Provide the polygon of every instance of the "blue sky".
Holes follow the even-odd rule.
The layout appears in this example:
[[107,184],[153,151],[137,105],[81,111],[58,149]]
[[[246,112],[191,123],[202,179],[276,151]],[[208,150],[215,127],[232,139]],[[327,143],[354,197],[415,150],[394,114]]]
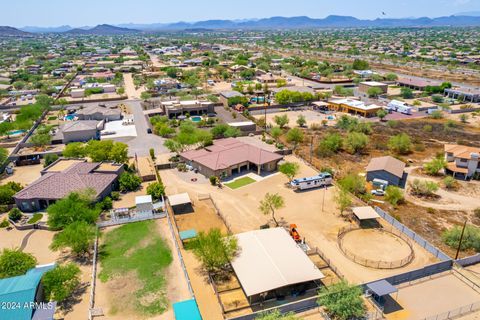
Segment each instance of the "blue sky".
[[425,16],[434,17],[454,14],[459,12],[480,11],[480,0],[318,0],[242,0],[238,1],[224,0],[92,0],[73,1],[69,0],[1,0],[1,6],[3,14],[0,21],[0,25],[8,25],[17,27],[30,26],[56,26],[68,24],[74,26],[96,25],[102,23],[116,24],[125,23],[161,23],[183,21],[195,21],[213,19],[234,19],[257,18],[276,16],[309,16],[315,18],[321,18],[332,14],[353,16],[371,19],[382,17],[382,11],[386,12],[386,17],[416,17]]

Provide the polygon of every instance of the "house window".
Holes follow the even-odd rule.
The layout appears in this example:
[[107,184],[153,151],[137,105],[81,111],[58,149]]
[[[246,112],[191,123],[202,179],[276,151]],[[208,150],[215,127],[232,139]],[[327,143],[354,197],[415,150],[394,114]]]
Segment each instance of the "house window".
[[469,161],[466,159],[460,159],[460,162],[462,163],[466,163]]

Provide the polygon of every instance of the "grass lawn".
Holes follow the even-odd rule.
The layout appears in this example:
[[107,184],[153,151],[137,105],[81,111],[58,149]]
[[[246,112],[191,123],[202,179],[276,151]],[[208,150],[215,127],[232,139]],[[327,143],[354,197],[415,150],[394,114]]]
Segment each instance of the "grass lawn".
[[247,185],[253,183],[257,181],[249,177],[244,177],[239,179],[238,179],[230,183],[225,183],[225,185],[232,189],[236,189]]
[[[172,254],[168,246],[160,236],[158,232],[154,221],[145,221],[124,225],[107,233],[103,244],[100,248],[99,255],[102,270],[99,274],[100,281],[104,282],[133,271],[141,285],[138,289],[128,293],[131,297],[136,312],[145,315],[155,315],[163,313],[168,307],[168,302],[165,291],[166,281],[164,273],[166,267],[170,265],[172,261]],[[117,306],[120,311],[122,306]],[[111,293],[115,296],[115,291]]]
[[40,220],[42,219],[43,215],[44,214],[38,213],[37,213],[33,215],[32,218],[29,219],[27,223],[30,224],[34,224]]

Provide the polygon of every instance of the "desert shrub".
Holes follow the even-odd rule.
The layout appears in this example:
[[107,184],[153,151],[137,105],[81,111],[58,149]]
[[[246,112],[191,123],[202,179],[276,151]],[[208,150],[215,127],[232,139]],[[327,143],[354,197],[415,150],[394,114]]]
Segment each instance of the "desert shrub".
[[425,164],[424,165],[423,167],[426,173],[430,175],[438,175],[439,172],[446,167],[447,164],[446,161],[443,157],[439,157],[435,158],[431,161]]
[[457,182],[452,176],[448,176],[444,178],[443,181],[444,186],[448,189],[455,189],[457,186]]
[[368,144],[369,140],[366,134],[357,132],[352,132],[347,135],[347,136],[345,140],[345,148],[349,153],[354,154],[363,152],[366,148]]
[[21,219],[22,215],[22,212],[17,208],[13,208],[9,213],[9,219],[16,222]]
[[326,136],[319,144],[318,148],[317,149],[317,153],[319,156],[326,157],[338,152],[342,148],[343,142],[343,140],[341,136],[337,133],[331,133]]
[[117,191],[113,191],[110,196],[112,200],[116,201],[120,199],[120,193]]
[[411,193],[414,195],[422,197],[429,197],[433,196],[438,189],[438,184],[434,182],[424,180],[422,181],[418,179],[414,179],[414,181],[409,184],[411,189]]
[[5,228],[9,226],[10,224],[6,218],[5,217],[2,221],[1,223],[0,221],[0,228]]
[[404,202],[404,196],[403,192],[399,187],[393,186],[387,186],[385,194],[385,198],[389,203],[395,207],[403,202]]
[[344,177],[338,181],[338,183],[343,190],[350,192],[356,195],[364,194],[366,191],[366,184],[364,178],[358,175],[354,174],[349,174]]
[[[466,250],[473,249],[478,252],[480,251],[480,228],[471,225],[467,225],[465,229],[464,236],[460,248],[462,250]],[[451,229],[446,231],[442,234],[442,238],[445,244],[453,248],[458,248],[461,235],[462,231],[462,227],[456,226]]]
[[409,135],[405,134],[406,133],[401,133],[390,138],[388,144],[388,148],[389,146],[390,150],[398,154],[404,155],[410,153],[412,144]]

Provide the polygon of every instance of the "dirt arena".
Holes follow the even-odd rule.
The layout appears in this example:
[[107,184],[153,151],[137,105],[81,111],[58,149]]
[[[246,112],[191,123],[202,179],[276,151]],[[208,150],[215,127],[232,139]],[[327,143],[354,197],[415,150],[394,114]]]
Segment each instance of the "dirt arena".
[[408,258],[412,251],[406,241],[391,233],[387,232],[383,232],[377,229],[357,229],[347,233],[343,236],[342,245],[343,249],[347,252],[353,253],[357,257],[375,262],[378,261],[382,261],[382,264],[395,263]]

